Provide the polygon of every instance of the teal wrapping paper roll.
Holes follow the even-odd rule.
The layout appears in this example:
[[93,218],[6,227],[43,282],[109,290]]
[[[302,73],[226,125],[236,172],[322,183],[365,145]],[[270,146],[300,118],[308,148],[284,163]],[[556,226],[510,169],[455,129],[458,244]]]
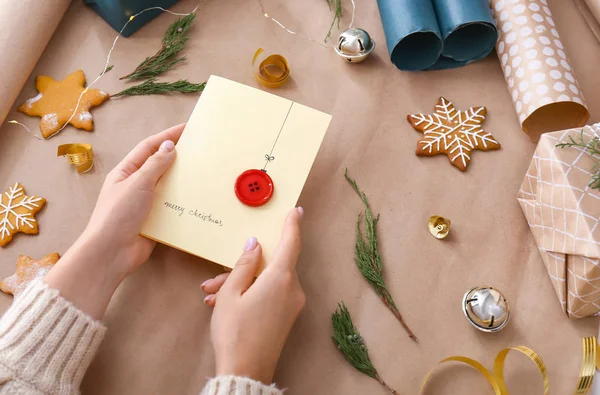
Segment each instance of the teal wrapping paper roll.
[[410,71],[427,69],[434,65],[438,60],[442,50],[442,44],[441,35],[434,8],[430,0],[421,1],[409,0],[378,0],[378,4],[391,61],[400,69]]
[[488,0],[378,0],[379,8],[391,61],[398,69],[407,71],[448,69],[462,66],[486,56],[493,50],[497,39],[497,31]]

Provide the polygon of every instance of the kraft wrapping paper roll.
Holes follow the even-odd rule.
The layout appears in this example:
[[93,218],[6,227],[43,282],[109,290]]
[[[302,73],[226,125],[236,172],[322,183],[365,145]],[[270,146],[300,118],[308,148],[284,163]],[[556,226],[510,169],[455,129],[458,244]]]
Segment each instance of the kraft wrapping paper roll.
[[590,29],[595,36],[600,42],[600,0],[574,0]]
[[392,63],[401,70],[410,71],[432,69],[445,69],[459,67],[486,56],[493,50],[497,37],[497,31],[488,0],[377,0],[386,38],[388,49]]
[[4,121],[19,93],[33,70],[50,39],[72,0],[54,0],[50,1],[28,0],[20,0],[18,1],[4,1],[0,7],[0,43],[2,43],[2,56],[0,56],[0,93],[2,97],[0,101],[0,124]]
[[590,10],[596,20],[596,21],[600,23],[600,0],[584,0],[587,6]]
[[522,129],[534,141],[538,141],[542,133],[583,126],[590,116],[574,72],[569,62],[546,0],[492,0],[491,4],[500,32],[500,36],[496,48]]

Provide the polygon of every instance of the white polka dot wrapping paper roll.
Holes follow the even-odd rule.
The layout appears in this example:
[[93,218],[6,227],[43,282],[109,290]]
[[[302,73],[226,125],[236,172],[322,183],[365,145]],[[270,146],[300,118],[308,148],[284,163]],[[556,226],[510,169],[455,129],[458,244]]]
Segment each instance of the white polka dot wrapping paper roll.
[[547,4],[547,0],[491,0],[491,4],[498,27],[499,37],[496,48],[521,127],[533,142],[537,142],[542,133],[585,125],[589,117],[589,113],[579,85],[569,61]]

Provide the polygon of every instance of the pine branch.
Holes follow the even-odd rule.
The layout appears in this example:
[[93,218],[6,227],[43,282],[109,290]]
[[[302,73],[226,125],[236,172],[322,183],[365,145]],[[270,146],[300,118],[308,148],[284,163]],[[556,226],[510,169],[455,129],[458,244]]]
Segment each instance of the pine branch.
[[180,63],[186,60],[186,56],[177,57],[177,54],[184,48],[185,44],[189,39],[185,34],[192,24],[196,15],[195,13],[191,13],[171,24],[165,33],[162,40],[162,46],[155,55],[148,57],[129,74],[120,78],[121,79],[137,80],[155,77],[173,68]]
[[156,78],[152,78],[138,85],[127,88],[120,92],[110,96],[112,97],[131,96],[142,95],[163,94],[176,92],[185,93],[197,92],[201,91],[205,88],[206,82],[198,83],[192,83],[186,80],[179,80],[175,82],[157,82]]
[[332,339],[337,348],[343,353],[345,358],[354,368],[363,373],[376,380],[386,388],[392,394],[397,395],[397,392],[382,380],[372,363],[369,357],[367,348],[362,337],[354,325],[349,312],[343,302],[338,304],[336,311],[332,315],[333,334]]
[[341,0],[327,0],[328,5],[330,10],[334,10],[334,16],[332,21],[328,32],[324,40],[326,42],[331,36],[332,30],[337,21],[337,26],[338,30],[340,27],[340,23],[342,15],[342,9]]
[[348,170],[346,168],[345,178],[363,202],[365,206],[364,217],[364,225],[365,229],[364,234],[361,230],[361,215],[358,216],[355,250],[355,261],[358,268],[361,273],[370,284],[383,302],[391,311],[406,331],[411,339],[417,342],[417,338],[404,320],[386,286],[383,275],[383,265],[382,258],[379,251],[379,244],[376,226],[379,220],[379,215],[374,219],[370,205],[366,196],[359,188],[357,184],[348,174]]
[[585,142],[584,137],[584,131],[582,128],[578,141],[574,140],[572,136],[569,136],[569,142],[556,144],[556,147],[564,148],[567,147],[580,147],[587,151],[591,155],[598,159],[591,169],[592,175],[590,182],[588,186],[593,189],[600,189],[600,139],[596,136],[592,137],[588,142]]

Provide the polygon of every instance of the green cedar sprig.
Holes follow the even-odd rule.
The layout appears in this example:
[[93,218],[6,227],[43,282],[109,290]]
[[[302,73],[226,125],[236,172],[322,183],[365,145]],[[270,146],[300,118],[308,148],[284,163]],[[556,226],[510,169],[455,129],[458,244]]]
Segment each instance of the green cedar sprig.
[[376,227],[380,216],[374,217],[366,195],[359,188],[357,184],[348,174],[347,168],[344,176],[365,205],[364,218],[364,225],[365,229],[364,236],[361,230],[361,214],[358,215],[355,251],[355,262],[363,277],[367,280],[383,302],[389,308],[400,323],[404,328],[412,340],[417,341],[417,338],[404,320],[391,295],[386,286],[383,275],[383,265],[382,258],[379,251],[379,244]]
[[324,40],[326,42],[331,37],[332,29],[337,22],[337,26],[338,30],[340,27],[340,23],[342,15],[342,9],[341,0],[327,0],[328,5],[330,10],[334,11],[334,16],[332,21],[328,32]]
[[137,80],[155,77],[171,69],[186,59],[185,55],[178,57],[177,54],[184,48],[185,44],[189,39],[185,34],[192,24],[197,14],[191,13],[171,24],[165,33],[162,40],[162,46],[155,55],[148,57],[129,74],[120,78],[121,79]]
[[592,176],[590,182],[588,186],[593,189],[600,189],[600,139],[596,135],[587,142],[585,142],[584,137],[584,132],[582,128],[578,141],[574,140],[572,136],[569,136],[569,142],[556,144],[556,147],[564,148],[567,147],[579,147],[583,148],[588,151],[591,155],[596,157],[598,160],[593,166],[591,170]]
[[107,65],[104,70],[101,74],[101,77],[104,73],[105,74],[109,72],[113,69],[114,65]]
[[397,392],[381,379],[376,369],[373,365],[369,357],[367,348],[362,337],[354,325],[349,312],[344,303],[341,302],[331,317],[333,328],[333,333],[332,340],[337,347],[343,354],[346,360],[356,369],[381,383],[390,393],[397,395]]
[[162,94],[175,92],[186,93],[203,91],[207,82],[197,83],[192,83],[186,80],[179,80],[175,82],[157,82],[156,78],[152,78],[140,84],[127,88],[116,94],[112,95],[112,97],[130,96],[143,95]]

